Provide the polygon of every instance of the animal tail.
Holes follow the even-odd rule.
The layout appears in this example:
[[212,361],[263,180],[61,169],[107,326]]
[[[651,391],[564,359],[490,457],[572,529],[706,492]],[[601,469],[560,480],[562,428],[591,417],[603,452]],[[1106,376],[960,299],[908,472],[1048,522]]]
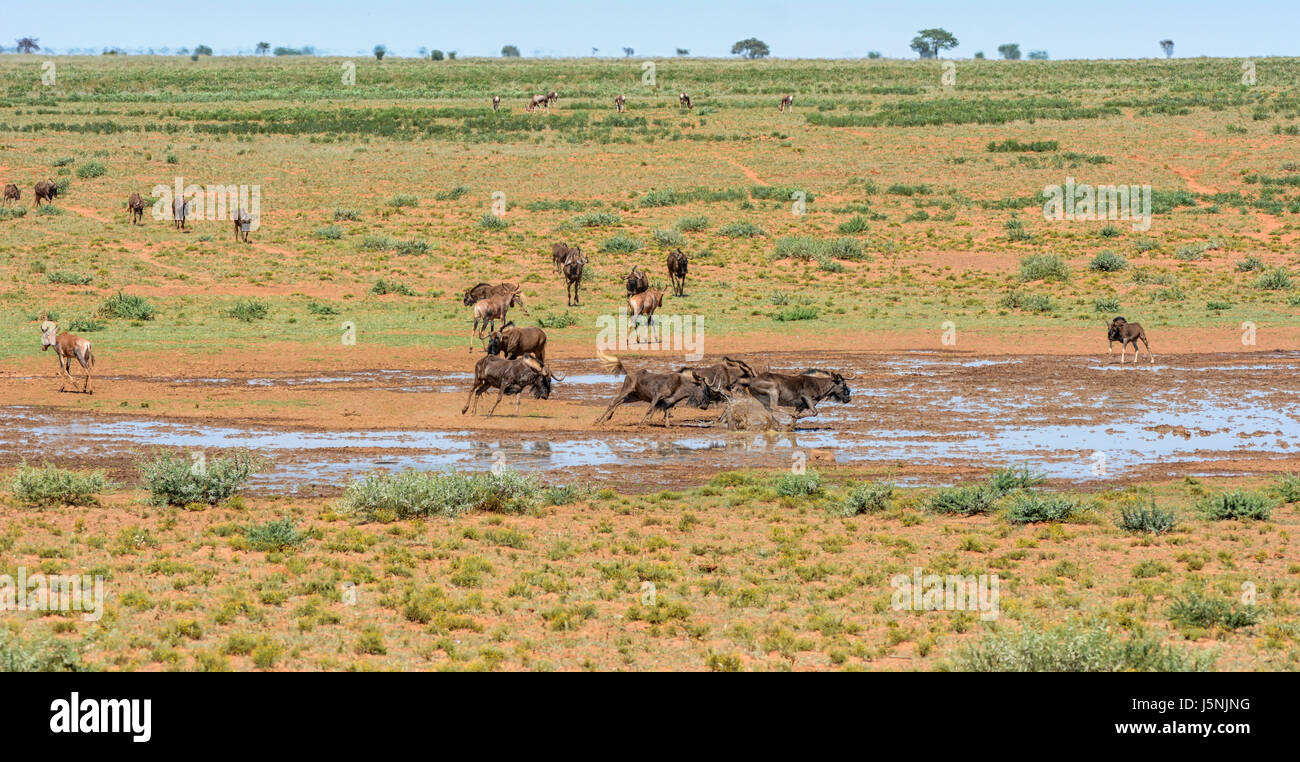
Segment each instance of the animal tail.
[[93,348],[88,347],[86,353],[87,368],[93,370],[95,365],[95,360],[93,352]]
[[626,370],[621,359],[616,356],[607,355],[602,351],[598,353],[603,366],[609,373],[621,376],[626,375]]

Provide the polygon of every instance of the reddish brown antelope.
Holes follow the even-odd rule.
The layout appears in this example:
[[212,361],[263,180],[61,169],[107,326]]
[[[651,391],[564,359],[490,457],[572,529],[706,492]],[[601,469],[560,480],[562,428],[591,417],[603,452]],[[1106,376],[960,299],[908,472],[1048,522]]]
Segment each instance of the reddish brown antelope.
[[784,112],[788,110],[792,110],[794,98],[794,94],[788,94],[782,98],[778,108],[779,112]]
[[693,109],[692,101],[689,95],[682,91],[679,95],[679,108]]
[[82,392],[93,394],[91,387],[91,374],[95,361],[90,341],[67,332],[58,333],[56,322],[46,321],[41,325],[43,352],[54,346],[63,382],[59,391],[65,391],[69,382],[75,386],[75,380],[70,373],[71,362],[75,357],[85,373]]
[[538,107],[546,107],[549,112],[549,103],[546,95],[534,94],[526,107],[526,111],[530,113],[534,112]]
[[552,90],[547,93],[546,98],[546,106],[548,111],[554,103],[558,100],[558,92]]
[[16,184],[10,183],[5,185],[4,190],[3,200],[6,205],[11,201],[19,201],[21,197],[21,191]]
[[470,334],[469,351],[473,352],[473,339],[477,336],[481,341],[485,341],[485,333],[489,330],[495,330],[495,324],[497,320],[505,321],[509,308],[516,305],[527,315],[528,311],[524,305],[520,287],[510,292],[493,295],[478,301],[474,304],[474,324]]
[[494,95],[492,99],[492,108],[494,112],[498,111],[500,106],[501,98],[499,95]]
[[1125,363],[1125,350],[1128,344],[1132,344],[1135,354],[1133,364],[1137,363],[1139,355],[1138,343],[1139,339],[1148,352],[1149,363],[1153,364],[1154,360],[1143,328],[1140,324],[1127,322],[1124,317],[1117,317],[1108,324],[1108,354],[1113,354],[1113,341],[1121,341],[1121,364]]
[[616,107],[616,111],[620,113],[624,112],[625,110],[626,97],[621,94],[614,99],[614,103]]
[[666,291],[661,289],[651,289],[642,293],[633,295],[628,298],[629,314],[629,333],[634,330],[639,317],[643,315],[647,317],[647,329],[653,328],[654,322],[654,313],[661,306]]
[[145,207],[145,203],[139,192],[133,192],[130,196],[128,202],[128,208],[131,218],[132,224],[138,224],[141,222]]

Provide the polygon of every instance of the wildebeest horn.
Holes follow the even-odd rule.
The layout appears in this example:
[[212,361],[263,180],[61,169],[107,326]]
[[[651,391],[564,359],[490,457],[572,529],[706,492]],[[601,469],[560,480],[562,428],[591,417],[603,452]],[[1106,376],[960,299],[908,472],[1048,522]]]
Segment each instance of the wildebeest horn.
[[857,373],[851,374],[843,374],[842,372],[841,377],[846,380],[851,380],[857,377]]
[[543,366],[544,372],[550,376],[557,381],[563,381],[565,377],[553,372],[548,366]]
[[43,333],[47,333],[55,329],[57,326],[56,322],[46,320],[41,325],[41,330]]

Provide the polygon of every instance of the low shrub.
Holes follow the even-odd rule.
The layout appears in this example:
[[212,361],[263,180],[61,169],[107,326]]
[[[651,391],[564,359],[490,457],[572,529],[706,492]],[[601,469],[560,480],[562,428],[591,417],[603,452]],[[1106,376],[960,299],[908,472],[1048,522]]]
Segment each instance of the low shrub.
[[13,497],[20,504],[34,507],[69,506],[86,506],[98,504],[98,495],[113,488],[103,471],[81,473],[57,467],[47,463],[40,468],[32,467],[25,464],[20,465],[11,482]]
[[231,454],[194,461],[176,452],[159,452],[140,464],[141,481],[151,494],[151,502],[160,505],[184,505],[195,503],[216,505],[237,494],[251,476],[266,467],[267,463],[264,459],[246,450],[235,450]]
[[1262,520],[1269,520],[1276,500],[1264,494],[1237,489],[1232,491],[1206,497],[1199,501],[1198,506],[1209,519],[1216,520],[1243,519]]
[[367,521],[389,521],[424,516],[455,517],[471,511],[481,511],[514,514],[525,513],[537,507],[547,495],[545,486],[534,475],[521,475],[515,472],[466,474],[462,473],[434,473],[409,470],[401,473],[369,475],[349,485],[340,501],[341,510]]

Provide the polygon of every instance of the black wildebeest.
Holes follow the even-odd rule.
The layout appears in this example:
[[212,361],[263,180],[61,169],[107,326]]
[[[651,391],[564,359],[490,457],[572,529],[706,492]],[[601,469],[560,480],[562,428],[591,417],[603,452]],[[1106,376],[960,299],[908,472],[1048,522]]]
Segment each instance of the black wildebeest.
[[737,385],[748,390],[751,396],[765,402],[770,409],[775,410],[779,407],[794,407],[794,418],[801,418],[804,414],[817,415],[816,403],[828,398],[844,405],[850,403],[850,390],[845,380],[854,377],[820,369],[810,369],[796,375],[767,372],[751,378],[740,379]]
[[517,284],[513,283],[503,283],[495,285],[487,283],[479,283],[467,290],[463,299],[464,306],[473,306],[476,302],[494,295],[511,292],[518,288]]
[[553,244],[552,249],[552,254],[553,266],[558,274],[563,264],[571,251],[579,251],[578,247],[570,247],[564,242],[558,242]]
[[4,189],[3,200],[6,205],[11,201],[19,201],[21,197],[21,191],[17,185],[12,183],[10,183],[5,185]]
[[46,321],[40,326],[43,335],[42,348],[43,352],[53,346],[56,350],[56,355],[63,380],[60,391],[64,391],[68,383],[76,383],[70,373],[71,361],[76,359],[84,371],[83,392],[93,394],[91,387],[91,373],[95,363],[91,341],[67,332],[58,333],[56,322]]
[[598,424],[609,419],[620,405],[633,402],[648,402],[649,407],[639,423],[644,423],[655,410],[663,410],[665,427],[670,425],[670,409],[683,401],[700,409],[706,409],[714,402],[721,400],[721,395],[697,378],[692,370],[663,373],[658,373],[640,369],[629,371],[625,369],[620,358],[606,359],[611,372],[625,376],[623,383],[611,404],[594,423]]
[[235,240],[249,243],[249,236],[252,226],[252,218],[250,213],[241,208],[236,210],[233,219]]
[[1140,324],[1127,322],[1124,317],[1117,317],[1108,324],[1108,354],[1113,354],[1113,342],[1121,341],[1121,365],[1125,362],[1125,351],[1128,344],[1132,344],[1135,352],[1134,364],[1136,364],[1139,356],[1138,341],[1140,340],[1148,352],[1149,363],[1153,364],[1154,360],[1144,330]]
[[587,259],[575,246],[566,258],[562,268],[566,283],[566,294],[569,306],[580,306],[580,287]]
[[549,103],[546,95],[534,94],[526,107],[526,111],[530,113],[541,107],[546,107],[549,112]]
[[499,95],[494,95],[492,99],[492,108],[494,112],[498,111],[500,106],[501,98]]
[[128,199],[128,208],[131,218],[132,224],[140,224],[146,204],[142,196],[137,192],[133,192]]
[[34,187],[35,191],[35,205],[39,206],[42,200],[50,203],[58,196],[58,187],[51,181],[48,179],[37,182]]
[[529,314],[523,302],[521,289],[517,288],[512,291],[493,295],[479,300],[473,305],[474,323],[470,336],[469,350],[473,352],[473,339],[477,336],[482,342],[485,338],[485,331],[494,330],[497,319],[504,323],[510,307],[518,305],[525,314]]
[[682,91],[679,95],[679,108],[693,109],[692,101],[689,95]]
[[679,249],[669,253],[667,260],[667,267],[674,296],[684,296],[684,285],[688,270],[688,257]]
[[174,225],[176,229],[184,230],[186,221],[191,205],[182,197],[173,199],[172,206]]
[[782,98],[778,108],[779,112],[784,112],[792,109],[794,98],[794,94],[788,94]]
[[564,377],[553,374],[548,367],[533,358],[508,359],[486,354],[476,363],[474,381],[462,413],[469,411],[472,403],[476,414],[478,397],[489,388],[499,389],[498,397],[488,414],[490,418],[505,395],[516,395],[515,415],[518,414],[520,399],[524,390],[531,388],[536,399],[548,399],[552,389],[552,380],[562,381]]
[[625,108],[626,98],[624,95],[620,94],[614,99],[614,103],[616,107],[616,111],[620,113],[624,112]]
[[488,355],[501,355],[508,359],[517,359],[525,355],[531,355],[544,365],[546,361],[545,357],[547,336],[541,328],[528,326],[520,328],[511,321],[504,324],[500,329],[490,334],[486,349]]
[[647,274],[643,271],[638,271],[638,266],[634,265],[632,269],[625,278],[627,294],[630,297],[645,292],[649,287],[649,279]]

